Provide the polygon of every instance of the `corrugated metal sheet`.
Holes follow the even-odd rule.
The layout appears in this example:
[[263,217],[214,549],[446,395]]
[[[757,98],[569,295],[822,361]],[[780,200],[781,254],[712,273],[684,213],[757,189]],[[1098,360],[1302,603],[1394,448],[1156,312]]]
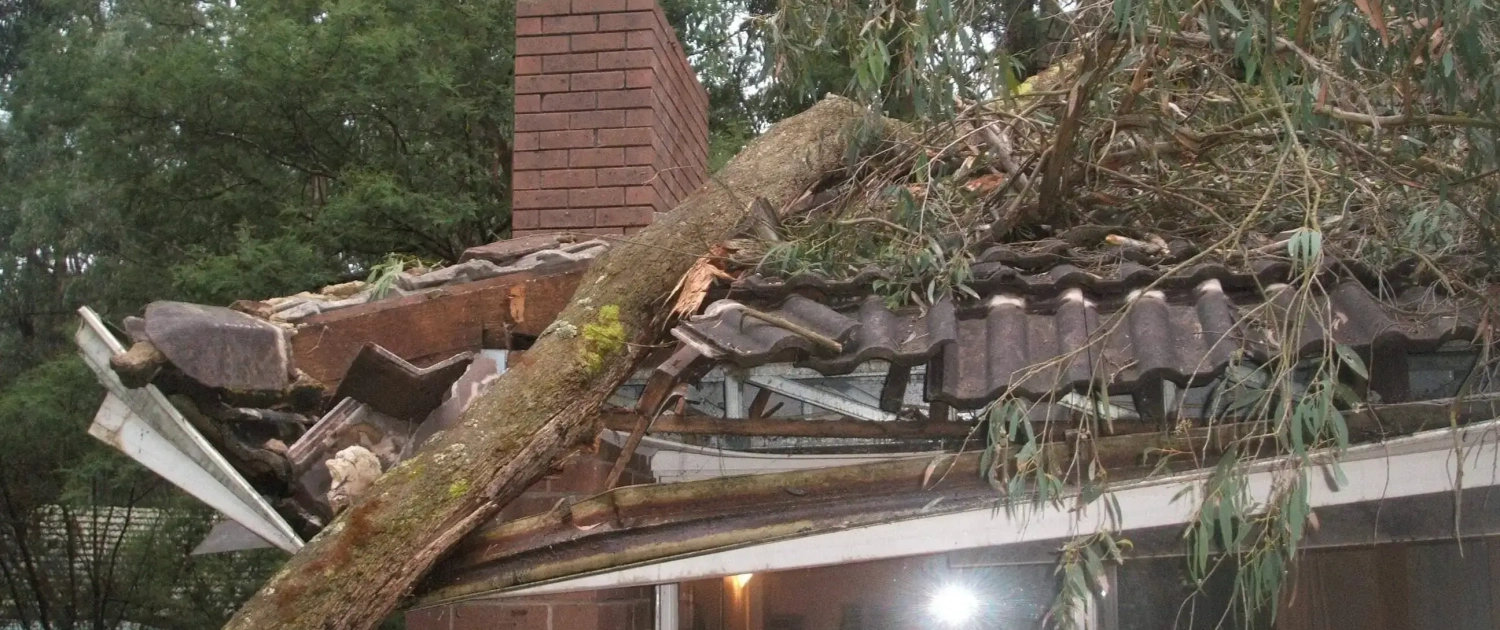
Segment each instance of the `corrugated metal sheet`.
[[[1285,284],[1266,282],[1284,279],[1285,270],[1268,264],[1254,274],[1237,274],[1220,265],[1191,268],[1143,291],[1161,273],[1142,267],[1121,266],[1121,273],[1106,279],[1071,267],[1057,267],[1040,274],[1006,276],[1021,282],[989,291],[982,304],[961,307],[943,301],[924,311],[891,311],[876,297],[866,297],[853,305],[837,308],[794,294],[766,312],[841,342],[843,350],[836,353],[799,335],[744,314],[745,305],[727,300],[712,304],[705,314],[679,326],[673,334],[713,357],[744,367],[787,361],[828,374],[842,374],[873,358],[905,366],[930,363],[927,399],[976,409],[1006,393],[1040,398],[1088,388],[1091,381],[1108,383],[1110,393],[1128,393],[1169,381],[1185,386],[1202,384],[1221,373],[1240,350],[1265,361],[1292,337],[1301,356],[1323,353],[1327,340],[1351,346],[1371,358],[1375,372],[1405,371],[1405,355],[1434,350],[1447,341],[1473,338],[1475,318],[1461,313],[1457,302],[1431,300],[1421,312],[1402,311],[1374,298],[1362,283],[1350,279],[1301,298]],[[1334,322],[1327,330],[1318,322]]]

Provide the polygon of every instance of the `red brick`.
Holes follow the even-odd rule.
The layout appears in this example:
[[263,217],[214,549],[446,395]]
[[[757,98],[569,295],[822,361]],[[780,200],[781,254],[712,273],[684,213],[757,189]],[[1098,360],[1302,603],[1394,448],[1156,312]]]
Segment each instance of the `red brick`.
[[590,207],[618,205],[625,203],[624,188],[595,188],[575,189],[567,191],[568,207]]
[[621,168],[599,169],[597,176],[598,186],[631,186],[646,185],[655,174],[650,167],[627,167]]
[[521,94],[515,96],[514,110],[517,114],[534,113],[541,112],[541,96],[536,94]]
[[[541,211],[541,228],[550,228],[591,227],[595,225],[595,211],[591,209],[551,209]],[[603,488],[596,488],[597,491]]]
[[654,619],[649,615],[642,615],[640,611],[643,607],[649,609],[649,602],[613,602],[598,604],[598,624],[596,628],[614,630],[649,630],[653,627]]
[[570,114],[568,127],[572,129],[588,129],[611,128],[626,126],[625,122],[626,118],[624,111],[618,110],[606,110],[608,111],[577,112]]
[[619,146],[650,145],[652,141],[652,129],[648,127],[634,127],[630,128],[600,129],[598,136],[598,146]]
[[595,132],[591,130],[572,130],[568,131],[559,131],[540,135],[540,148],[548,149],[586,148],[595,146]]
[[596,92],[565,92],[549,94],[542,97],[541,105],[544,110],[550,112],[592,110],[596,107]]
[[617,109],[650,107],[652,98],[651,89],[637,89],[635,90],[617,90],[600,92],[598,96],[598,108],[603,109]]
[[656,152],[652,147],[646,146],[633,146],[626,147],[624,157],[626,165],[632,166],[653,164],[656,157]]
[[569,37],[564,35],[544,36],[516,37],[516,54],[524,56],[534,55],[560,54],[569,52]]
[[543,18],[542,30],[548,35],[580,33],[589,33],[597,31],[597,16],[591,15],[567,15],[565,16],[556,16]]
[[538,172],[514,172],[512,175],[512,188],[517,191],[522,190],[536,189],[540,187],[540,176]]
[[565,190],[528,190],[524,191],[515,191],[513,199],[512,207],[519,210],[549,208],[559,208],[568,206],[569,192]]
[[[654,206],[660,202],[660,198],[655,189],[649,186],[633,186],[625,189],[625,204],[636,206]],[[519,199],[519,193],[517,195]]]
[[598,53],[584,53],[582,54],[552,55],[543,57],[542,72],[546,74],[580,72],[591,72],[598,69]]
[[625,72],[627,88],[650,88],[655,86],[655,75],[654,70],[647,68],[641,69],[633,69]]
[[516,17],[524,17],[567,14],[571,9],[571,2],[567,0],[521,0],[516,7]]
[[630,50],[628,51],[620,51],[599,53],[598,69],[603,70],[637,68],[650,68],[653,62],[654,52],[647,50]]
[[513,157],[513,169],[518,170],[539,170],[568,168],[568,157],[566,149],[556,151],[534,151],[516,152]]
[[452,623],[451,630],[549,630],[548,619],[549,615],[548,606],[540,604],[501,604],[470,602],[452,605]]
[[552,607],[553,621],[553,628],[583,629],[599,627],[599,606],[595,604],[559,604]]
[[588,188],[596,185],[595,171],[591,169],[569,169],[567,170],[539,171],[539,176],[537,188],[550,189]]
[[540,210],[527,209],[512,210],[512,230],[529,229],[534,229],[539,227]]
[[513,150],[517,152],[535,150],[540,148],[540,133],[536,132],[528,132],[524,133],[518,133],[514,134],[513,145]]
[[617,227],[592,227],[588,228],[574,228],[571,232],[590,235],[623,236],[624,232],[623,228]]
[[516,57],[515,61],[514,70],[515,74],[519,76],[524,75],[533,75],[542,73],[542,64],[541,57],[531,56],[529,57]]
[[633,109],[626,112],[625,119],[625,124],[615,126],[619,127],[651,127],[655,125],[657,121],[654,112],[650,109]]
[[563,129],[568,129],[570,122],[568,113],[535,113],[533,114],[518,114],[515,118],[514,128],[516,132],[539,131],[545,131]]
[[617,207],[598,210],[595,225],[602,226],[632,226],[649,224],[654,216],[654,209],[650,207]]
[[571,8],[573,13],[577,14],[598,13],[603,13],[619,11],[623,11],[627,9],[627,0],[572,0]]
[[620,50],[626,48],[626,33],[590,33],[571,36],[571,47],[573,52],[600,51],[607,51]]
[[617,167],[625,165],[625,154],[622,148],[591,148],[589,149],[573,149],[569,151],[568,166],[574,168]]
[[570,88],[575,91],[616,90],[624,88],[625,78],[625,73],[620,71],[576,74],[571,75]]
[[656,7],[656,0],[627,0],[627,10],[633,11],[640,10],[650,11]]
[[523,17],[516,20],[516,34],[518,38],[523,36],[538,35],[542,33],[541,29],[542,19],[539,17]]
[[649,30],[631,31],[626,41],[626,48],[633,50],[638,49],[650,49],[656,46],[657,41],[655,32]]
[[623,31],[651,29],[655,24],[655,17],[653,13],[648,11],[605,14],[599,16],[598,27],[600,32],[615,31]]
[[529,76],[519,76],[515,78],[516,94],[531,94],[568,91],[569,82],[567,75],[533,75]]

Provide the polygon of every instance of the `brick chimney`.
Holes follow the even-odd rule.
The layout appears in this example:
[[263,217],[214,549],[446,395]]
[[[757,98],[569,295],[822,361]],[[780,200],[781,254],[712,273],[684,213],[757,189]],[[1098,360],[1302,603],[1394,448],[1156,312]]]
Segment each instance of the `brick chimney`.
[[515,131],[513,174],[513,236],[562,231],[621,235],[636,232],[702,185],[707,177],[707,93],[695,76],[678,41],[655,0],[521,0],[517,7]]

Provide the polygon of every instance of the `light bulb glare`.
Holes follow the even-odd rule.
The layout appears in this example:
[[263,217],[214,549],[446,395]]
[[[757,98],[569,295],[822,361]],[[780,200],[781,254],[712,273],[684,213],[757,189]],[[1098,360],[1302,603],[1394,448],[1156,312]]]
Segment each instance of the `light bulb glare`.
[[955,585],[948,585],[937,591],[933,596],[929,604],[929,612],[941,622],[950,625],[959,625],[973,620],[980,611],[980,601],[972,591],[964,587]]

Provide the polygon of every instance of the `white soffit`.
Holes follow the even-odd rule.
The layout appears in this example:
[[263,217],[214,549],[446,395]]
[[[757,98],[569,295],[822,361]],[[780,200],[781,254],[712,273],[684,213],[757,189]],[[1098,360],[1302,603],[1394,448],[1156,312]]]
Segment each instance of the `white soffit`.
[[126,350],[90,308],[79,309],[83,321],[75,337],[84,360],[109,392],[89,429],[90,435],[105,442],[280,549],[295,553],[304,543],[286,522],[168,401],[154,385],[132,390],[122,383],[109,364],[110,357]]
[[[507,591],[504,597],[668,583],[738,574],[806,568],[1064,538],[1098,530],[1104,522],[1100,501],[1076,511],[1048,506],[1041,509],[1018,509],[1011,515],[1002,510],[985,509],[939,515],[789,539],[653,563]],[[1310,502],[1314,508],[1452,491],[1461,478],[1464,489],[1500,485],[1500,421],[1488,421],[1457,430],[1440,430],[1349,449],[1341,463],[1349,484],[1336,489],[1327,458],[1310,474]],[[1191,521],[1207,470],[1120,485],[1114,492],[1122,511],[1121,530],[1131,530],[1184,524]],[[1272,462],[1254,465],[1247,473],[1249,496],[1263,503],[1280,475]]]

